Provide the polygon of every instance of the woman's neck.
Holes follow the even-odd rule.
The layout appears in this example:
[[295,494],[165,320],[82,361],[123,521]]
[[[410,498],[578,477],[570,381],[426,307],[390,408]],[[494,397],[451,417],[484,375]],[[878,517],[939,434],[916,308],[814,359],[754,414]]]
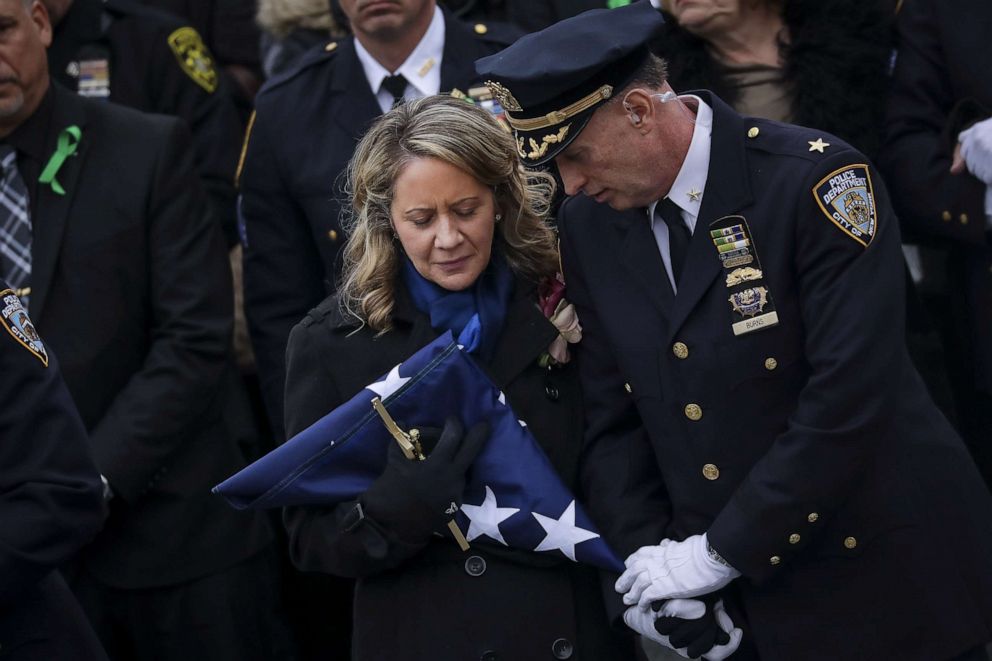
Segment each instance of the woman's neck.
[[750,65],[759,64],[778,68],[783,64],[780,49],[780,39],[789,37],[781,16],[776,10],[762,6],[761,8],[744,11],[740,22],[731,29],[705,37],[708,49],[715,59],[726,65]]

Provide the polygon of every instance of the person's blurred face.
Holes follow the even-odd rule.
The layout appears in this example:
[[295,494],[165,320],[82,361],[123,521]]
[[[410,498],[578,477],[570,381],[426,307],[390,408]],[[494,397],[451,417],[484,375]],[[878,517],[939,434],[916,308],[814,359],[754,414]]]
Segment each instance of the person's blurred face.
[[52,34],[47,13],[40,2],[36,0],[27,8],[21,0],[0,0],[0,133],[5,135],[11,132],[34,112],[48,87],[48,76],[46,48],[50,45]]
[[703,37],[724,31],[732,27],[741,20],[743,7],[741,2],[750,2],[754,0],[668,0],[668,9],[681,27],[694,34]]
[[470,287],[489,264],[495,230],[495,203],[492,191],[472,176],[458,168],[434,158],[418,158],[404,165],[395,181],[391,213],[394,228],[404,251],[420,275],[447,290],[459,291]]
[[391,38],[403,33],[412,26],[420,24],[428,13],[433,13],[436,0],[340,0],[341,9],[348,18],[354,33],[381,39]]
[[566,149],[555,157],[555,163],[563,182],[566,194],[570,196],[582,193],[617,210],[623,210],[648,205],[659,197],[659,189],[667,190],[677,174],[681,161],[675,164],[673,174],[645,165],[644,143],[637,127],[632,125],[627,113],[619,103],[609,103],[597,109],[584,129]]

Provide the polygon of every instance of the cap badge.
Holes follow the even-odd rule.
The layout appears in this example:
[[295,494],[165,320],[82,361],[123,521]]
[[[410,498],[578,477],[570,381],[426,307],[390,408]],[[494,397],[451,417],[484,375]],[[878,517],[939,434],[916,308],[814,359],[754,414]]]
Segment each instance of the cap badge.
[[508,89],[499,83],[491,81],[485,81],[485,85],[489,88],[493,95],[500,103],[505,110],[515,112],[521,112],[523,108]]

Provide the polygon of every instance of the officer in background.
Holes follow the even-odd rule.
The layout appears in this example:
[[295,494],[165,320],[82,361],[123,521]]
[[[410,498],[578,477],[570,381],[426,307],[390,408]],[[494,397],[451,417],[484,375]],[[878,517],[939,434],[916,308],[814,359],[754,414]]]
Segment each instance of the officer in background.
[[[6,403],[0,412],[0,656],[9,661],[40,661],[50,659],[76,659],[80,661],[104,661],[108,658],[57,568],[93,538],[104,522],[104,487],[90,454],[85,430],[60,374],[57,361],[41,340],[15,292],[0,281],[0,400]],[[0,6],[0,18],[8,7]]]
[[652,602],[719,593],[744,639],[734,658],[785,661],[987,659],[982,646],[992,638],[992,500],[962,443],[931,400],[908,356],[904,339],[904,282],[898,222],[878,173],[863,155],[829,133],[739,115],[709,91],[678,97],[667,82],[665,64],[646,48],[664,21],[648,2],[624,8],[588,12],[527,37],[476,65],[504,106],[523,158],[532,166],[554,163],[570,196],[558,214],[565,279],[583,329],[580,366],[587,420],[581,483],[591,514],[604,536],[626,559],[626,570],[608,592],[610,609],[634,630],[658,640]]
[[50,70],[54,80],[85,97],[113,101],[142,111],[177,116],[186,122],[194,136],[196,169],[210,198],[211,211],[223,230],[229,247],[237,244],[234,179],[241,139],[241,121],[231,96],[226,91],[212,55],[195,29],[163,12],[144,7],[133,0],[43,0],[55,26],[54,42],[48,54]]
[[949,0],[906,0],[897,20],[898,51],[889,102],[886,142],[879,158],[879,168],[884,172],[907,242],[920,247],[922,277],[919,287],[925,303],[942,336],[959,426],[988,484],[992,486],[992,71],[986,64],[992,60],[992,4]]

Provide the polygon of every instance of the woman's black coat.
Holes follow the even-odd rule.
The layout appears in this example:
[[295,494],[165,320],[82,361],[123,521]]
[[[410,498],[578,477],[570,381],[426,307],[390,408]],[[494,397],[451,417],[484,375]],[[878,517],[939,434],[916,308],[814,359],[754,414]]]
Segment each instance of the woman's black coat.
[[[350,533],[343,529],[354,502],[331,507],[298,507],[285,510],[292,559],[299,569],[356,577],[352,650],[354,660],[427,660],[431,661],[577,659],[599,661],[633,658],[630,641],[609,630],[595,570],[548,556],[476,544],[464,554],[450,539],[435,537],[424,543],[412,543],[368,518]],[[287,356],[286,436],[293,436],[373,382],[437,336],[427,317],[413,306],[403,284],[399,284],[393,315],[394,329],[380,336],[341,313],[334,298],[327,299],[295,327],[290,337]],[[524,419],[566,484],[575,488],[582,430],[581,396],[574,362],[553,370],[538,367],[538,359],[558,333],[538,310],[536,288],[518,280],[492,362],[483,366],[520,418]]]

